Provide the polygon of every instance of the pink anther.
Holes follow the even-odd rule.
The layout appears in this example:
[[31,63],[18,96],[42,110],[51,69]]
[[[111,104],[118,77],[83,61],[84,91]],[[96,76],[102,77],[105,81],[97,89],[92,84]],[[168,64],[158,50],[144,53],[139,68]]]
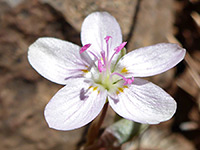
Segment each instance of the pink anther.
[[80,50],[80,53],[82,53],[88,49],[91,45],[92,44],[88,44],[84,45]]
[[128,42],[124,42],[122,43],[117,47],[114,49],[116,53],[116,54],[120,52],[124,47],[127,43]]
[[125,79],[124,85],[130,84],[129,85],[133,83],[134,79],[134,77],[130,78],[132,79],[127,78],[129,79]]

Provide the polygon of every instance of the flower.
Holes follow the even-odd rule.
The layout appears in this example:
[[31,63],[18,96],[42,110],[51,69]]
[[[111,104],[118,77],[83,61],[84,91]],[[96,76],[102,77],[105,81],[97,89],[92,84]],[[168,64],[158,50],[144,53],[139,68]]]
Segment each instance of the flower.
[[115,18],[106,12],[95,12],[86,17],[83,23],[81,33],[82,48],[72,43],[54,38],[46,37],[40,38],[29,47],[28,54],[28,59],[33,68],[40,74],[51,81],[65,86],[56,93],[45,108],[44,115],[49,127],[59,130],[71,130],[79,128],[91,122],[100,112],[107,100],[114,111],[121,116],[127,119],[146,124],[156,124],[170,119],[176,111],[176,102],[172,97],[159,87],[147,81],[137,77],[146,77],[162,73],[173,67],[181,61],[185,55],[185,49],[181,48],[177,44],[163,43],[137,49],[123,56],[124,48],[127,42],[122,42],[122,36],[120,27]]

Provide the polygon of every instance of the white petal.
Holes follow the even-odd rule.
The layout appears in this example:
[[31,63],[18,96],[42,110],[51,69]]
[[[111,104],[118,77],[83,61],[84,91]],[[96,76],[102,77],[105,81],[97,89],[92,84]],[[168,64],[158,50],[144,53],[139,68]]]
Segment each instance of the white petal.
[[146,124],[155,124],[168,120],[172,117],[176,110],[176,103],[172,97],[159,87],[150,82],[141,79],[135,78],[134,82],[128,88],[124,88],[122,92],[117,95],[111,94],[108,98],[110,104],[113,109],[121,116],[127,119]]
[[33,68],[39,73],[46,78],[52,81],[53,82],[60,84],[65,84],[67,78],[81,76],[84,72],[80,70],[86,70],[87,68],[90,64],[88,60],[91,60],[89,59],[81,58],[86,55],[88,54],[85,54],[81,55],[79,53],[80,47],[72,43],[54,38],[50,38],[46,37],[47,38],[40,38],[36,41],[29,47],[28,54],[28,59]]
[[170,69],[179,63],[184,58],[186,51],[182,48],[176,44],[166,43],[160,43],[162,44],[158,44],[151,46],[145,47],[134,50],[123,57],[122,58],[118,63],[116,67],[116,71],[121,72],[123,69],[127,71],[125,75],[127,77],[132,77],[130,76],[139,77],[145,77],[154,75],[159,74],[166,71]]
[[108,41],[111,41],[111,44],[109,54],[109,59],[114,52],[114,49],[122,43],[122,35],[120,27],[118,23],[115,18],[108,13],[106,12],[96,12],[87,16],[84,21],[82,25],[81,34],[81,40],[83,45],[88,44],[88,43],[92,44],[90,48],[89,49],[94,53],[99,56],[100,56],[100,53],[103,49],[106,53],[107,49],[106,48],[106,43],[104,38],[107,36],[111,36],[112,38]]
[[68,80],[67,80],[66,84],[67,85],[57,92],[47,105],[44,112],[45,118],[49,126],[50,127],[59,130],[71,130],[79,128],[89,123],[90,122],[99,114],[105,103],[107,94],[107,91],[99,88],[94,90],[95,86],[91,87],[92,83],[91,81],[83,78],[79,78],[75,79],[73,78]]

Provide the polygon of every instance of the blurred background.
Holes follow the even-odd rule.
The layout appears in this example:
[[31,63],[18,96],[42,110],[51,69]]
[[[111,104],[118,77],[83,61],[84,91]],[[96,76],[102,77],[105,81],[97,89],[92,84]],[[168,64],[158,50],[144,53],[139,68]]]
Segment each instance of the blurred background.
[[[61,87],[41,77],[29,64],[27,58],[27,51],[30,44],[40,37],[54,37],[66,40],[81,45],[80,38],[80,31],[82,22],[85,17],[92,12],[97,11],[107,11],[113,15],[119,23],[122,29],[124,41],[128,42],[127,49],[130,51],[137,48],[163,42],[178,43],[188,50],[184,61],[174,68],[160,75],[149,78],[149,80],[163,88],[174,97],[178,104],[178,108],[174,117],[169,121],[156,125],[150,126],[144,133],[133,138],[121,146],[122,150],[200,150],[200,46],[200,0],[95,0],[0,0],[0,150],[78,150],[85,139],[87,127],[68,132],[58,131],[48,128],[43,115],[43,111],[45,106],[51,98]],[[102,128],[112,124],[114,113],[110,108]]]

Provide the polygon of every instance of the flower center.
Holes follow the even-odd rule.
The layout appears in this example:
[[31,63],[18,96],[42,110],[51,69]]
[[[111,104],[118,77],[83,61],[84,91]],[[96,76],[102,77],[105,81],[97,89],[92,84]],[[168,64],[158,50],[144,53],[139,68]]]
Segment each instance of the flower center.
[[96,63],[99,72],[99,76],[96,82],[104,86],[107,90],[111,89],[114,84],[118,81],[122,79],[124,80],[124,85],[131,84],[134,80],[133,76],[131,79],[127,78],[121,74],[117,72],[111,72],[111,64],[113,60],[114,57],[123,49],[127,42],[124,42],[122,43],[114,49],[114,53],[113,53],[110,58],[109,54],[110,56],[110,49],[111,41],[112,37],[111,36],[107,36],[103,39],[106,41],[106,51],[104,50],[101,51],[99,57],[88,48],[92,45],[91,44],[87,44],[83,46],[80,50],[80,53],[82,53],[86,51],[92,55],[93,55],[97,62],[97,65]]

